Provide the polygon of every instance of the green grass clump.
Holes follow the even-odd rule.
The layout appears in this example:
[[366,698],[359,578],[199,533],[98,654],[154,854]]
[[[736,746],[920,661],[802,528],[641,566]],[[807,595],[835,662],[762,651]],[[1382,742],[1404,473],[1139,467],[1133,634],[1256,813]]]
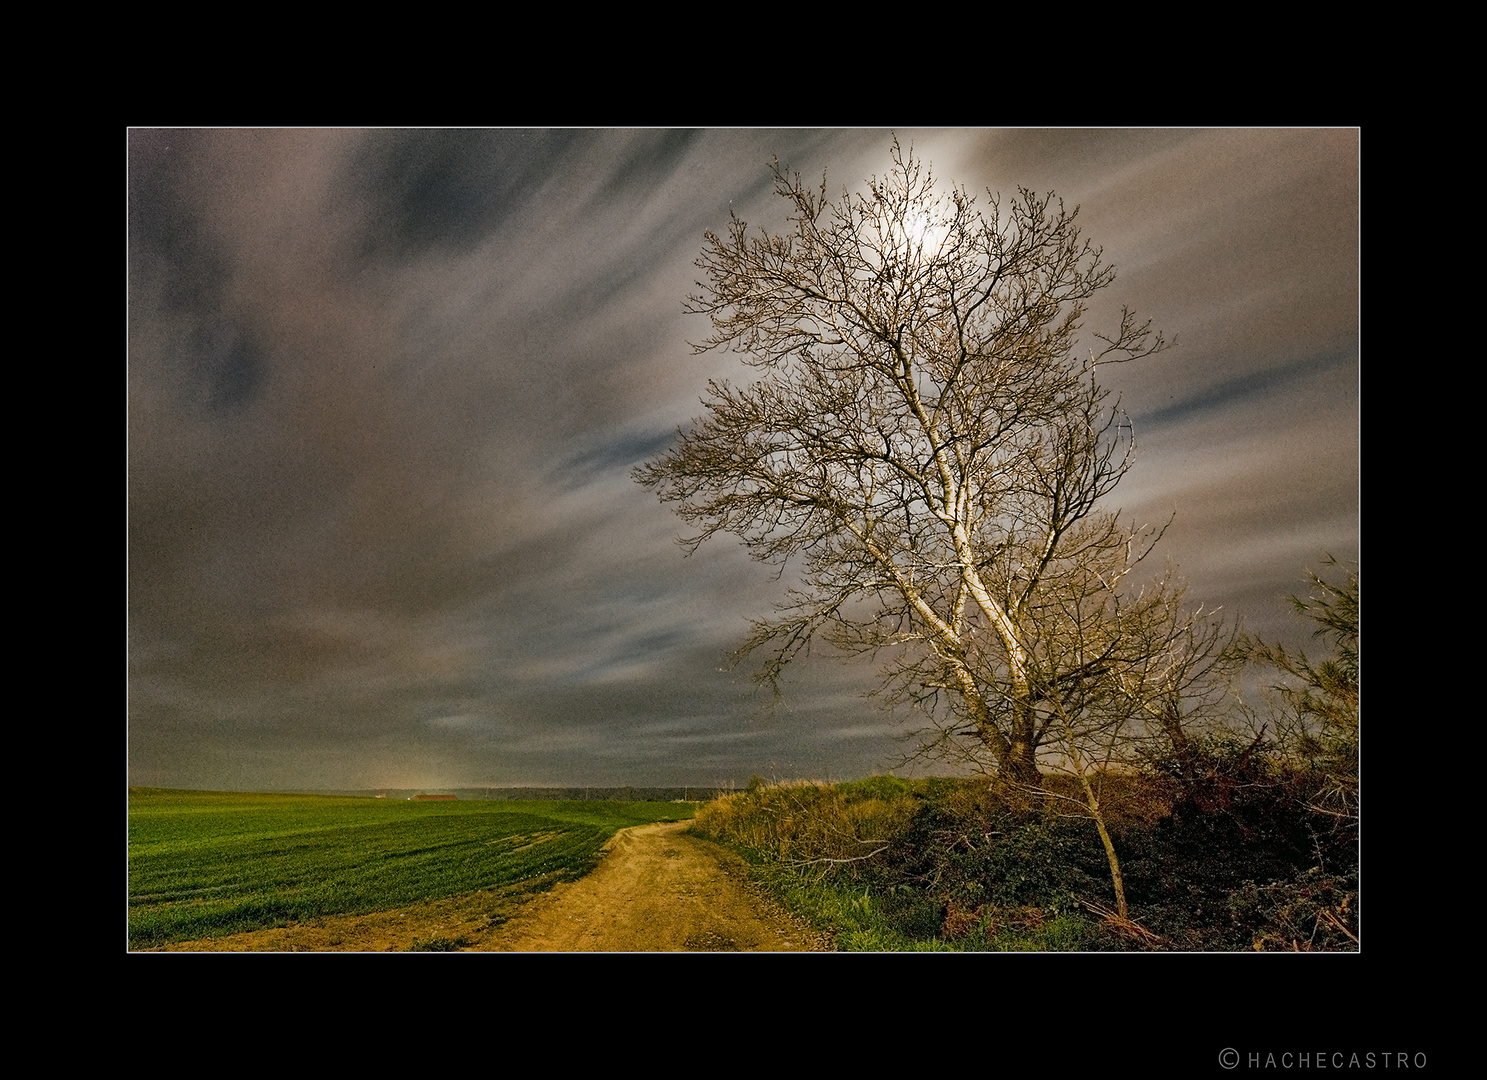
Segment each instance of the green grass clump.
[[426,940],[417,941],[406,951],[413,952],[451,952],[458,951],[471,943],[465,937],[453,938],[437,936]]
[[134,790],[129,801],[129,945],[134,949],[285,925],[324,915],[359,914],[491,888],[527,887],[536,890],[584,876],[597,862],[603,845],[619,828],[687,816],[690,807],[654,803],[420,802],[308,796]]

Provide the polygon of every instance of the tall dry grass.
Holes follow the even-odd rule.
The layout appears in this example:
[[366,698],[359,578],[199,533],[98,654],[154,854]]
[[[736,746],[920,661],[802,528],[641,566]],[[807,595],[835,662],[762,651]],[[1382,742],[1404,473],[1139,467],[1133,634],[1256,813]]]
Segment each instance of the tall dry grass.
[[890,777],[878,777],[846,784],[831,784],[815,781],[756,782],[746,791],[723,797],[698,809],[692,830],[708,838],[745,847],[767,860],[792,867],[854,877],[857,869],[882,852],[908,827],[917,806],[908,784]]

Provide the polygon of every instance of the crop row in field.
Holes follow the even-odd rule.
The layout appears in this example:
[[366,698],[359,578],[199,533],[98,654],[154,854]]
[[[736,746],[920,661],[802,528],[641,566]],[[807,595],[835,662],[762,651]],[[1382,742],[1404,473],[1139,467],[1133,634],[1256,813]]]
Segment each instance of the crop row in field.
[[583,876],[594,866],[605,842],[621,827],[690,816],[690,806],[661,803],[414,802],[305,796],[134,790],[129,798],[129,945],[136,949],[287,924],[326,915],[364,913],[486,889],[541,888]]

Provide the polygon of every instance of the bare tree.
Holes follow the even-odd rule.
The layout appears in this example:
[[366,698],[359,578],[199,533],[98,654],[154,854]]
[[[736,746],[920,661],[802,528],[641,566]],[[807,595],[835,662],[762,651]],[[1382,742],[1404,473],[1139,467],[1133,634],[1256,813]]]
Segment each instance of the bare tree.
[[1129,420],[1097,378],[1102,365],[1150,355],[1166,347],[1162,337],[1124,309],[1117,325],[1081,350],[1079,334],[1087,302],[1115,279],[1058,199],[1022,190],[1007,203],[992,195],[984,212],[962,187],[937,193],[929,167],[894,142],[890,175],[834,202],[775,162],[776,190],[790,205],[791,232],[773,236],[734,218],[726,235],[710,233],[697,264],[705,276],[685,310],[711,317],[712,333],[693,350],[732,349],[762,374],[745,388],[710,380],[705,415],[665,455],[634,474],[699,531],[683,542],[692,548],[719,532],[736,534],[758,560],[778,564],[800,559],[802,576],[774,618],[757,623],[741,654],[766,653],[761,678],[772,681],[819,636],[845,651],[887,654],[883,685],[891,702],[913,702],[939,718],[949,746],[964,740],[1009,780],[1037,786],[1039,750],[1057,731],[1116,730],[1134,715],[1161,716],[1161,689],[1187,661],[1168,662],[1198,625],[1175,614],[1176,592],[1163,586],[1132,592],[1126,579],[1160,537],[1159,528],[1131,528],[1100,505],[1132,467],[1135,443]]

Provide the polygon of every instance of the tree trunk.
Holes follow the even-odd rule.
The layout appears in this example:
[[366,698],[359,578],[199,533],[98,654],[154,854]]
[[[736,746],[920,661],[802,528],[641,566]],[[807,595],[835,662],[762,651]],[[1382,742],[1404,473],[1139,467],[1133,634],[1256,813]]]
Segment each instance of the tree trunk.
[[1123,920],[1128,918],[1128,909],[1123,884],[1123,879],[1116,851],[1106,825],[1099,802],[1084,770],[1080,768],[1078,774],[1085,795],[1087,808],[1096,826],[1106,853],[1117,903],[1117,913]]
[[1024,787],[1041,788],[1041,776],[1036,763],[1036,749],[1031,738],[1031,719],[1022,707],[1017,710],[1010,739],[991,722],[989,711],[969,671],[960,668],[962,696],[972,717],[980,740],[996,761],[998,773],[1002,778]]
[[1036,763],[1036,749],[1023,732],[1015,733],[1008,754],[1000,765],[1001,770],[1008,778],[1021,785],[1034,788],[1041,788],[1041,774]]
[[1035,718],[1031,704],[1027,699],[1014,701],[1012,716],[1012,728],[1008,758],[1002,767],[1015,782],[1036,788],[1041,787],[1041,776],[1036,763],[1036,745],[1034,740]]
[[1195,787],[1197,772],[1194,752],[1182,726],[1180,717],[1170,710],[1163,714],[1161,721],[1162,727],[1172,747],[1184,786],[1190,791]]

